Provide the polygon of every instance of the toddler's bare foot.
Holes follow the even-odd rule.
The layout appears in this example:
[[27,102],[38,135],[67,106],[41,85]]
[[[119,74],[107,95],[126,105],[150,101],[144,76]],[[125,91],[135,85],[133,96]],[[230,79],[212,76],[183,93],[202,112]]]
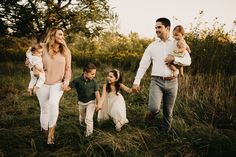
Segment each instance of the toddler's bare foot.
[[30,96],[32,96],[33,92],[33,89],[32,88],[28,88],[28,90],[26,91],[28,91]]
[[121,131],[121,128],[116,128],[116,131],[119,132]]

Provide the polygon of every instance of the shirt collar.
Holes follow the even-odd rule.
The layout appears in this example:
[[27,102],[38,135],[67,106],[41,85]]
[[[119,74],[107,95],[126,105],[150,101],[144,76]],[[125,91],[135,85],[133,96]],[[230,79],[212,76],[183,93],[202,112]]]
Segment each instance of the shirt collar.
[[81,80],[85,82],[90,81],[85,79],[83,73],[80,78],[81,78]]
[[[168,41],[174,41],[175,39],[171,36],[169,36],[167,40]],[[159,38],[158,37],[156,41],[158,42],[162,42],[163,41]]]

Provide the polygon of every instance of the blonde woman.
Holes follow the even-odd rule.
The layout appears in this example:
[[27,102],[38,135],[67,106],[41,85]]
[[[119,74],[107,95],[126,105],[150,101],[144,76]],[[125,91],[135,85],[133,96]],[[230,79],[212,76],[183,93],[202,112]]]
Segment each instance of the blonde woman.
[[65,41],[64,34],[63,30],[59,28],[52,28],[48,33],[44,44],[43,45],[43,53],[42,58],[44,67],[45,75],[45,82],[42,87],[37,90],[36,94],[38,98],[40,106],[40,121],[42,130],[47,137],[47,144],[54,144],[54,134],[57,121],[59,112],[59,103],[64,91],[68,90],[68,86],[71,78],[71,54],[69,50]]

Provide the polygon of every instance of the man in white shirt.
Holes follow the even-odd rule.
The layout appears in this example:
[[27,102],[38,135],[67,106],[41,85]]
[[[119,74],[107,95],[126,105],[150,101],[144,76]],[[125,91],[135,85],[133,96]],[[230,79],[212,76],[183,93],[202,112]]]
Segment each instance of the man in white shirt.
[[149,102],[148,107],[149,111],[145,119],[148,122],[152,121],[159,112],[160,110],[161,101],[163,100],[163,119],[162,132],[169,132],[171,127],[173,109],[177,95],[178,85],[178,79],[172,75],[172,72],[167,65],[167,63],[172,63],[184,66],[189,66],[191,63],[191,59],[189,53],[185,53],[184,57],[175,57],[170,55],[176,47],[177,41],[170,36],[170,23],[169,19],[165,18],[158,18],[156,22],[155,28],[158,39],[151,43],[146,49],[140,62],[138,70],[132,87],[133,91],[140,91],[140,84],[141,80],[151,63],[152,63],[151,81],[149,91]]

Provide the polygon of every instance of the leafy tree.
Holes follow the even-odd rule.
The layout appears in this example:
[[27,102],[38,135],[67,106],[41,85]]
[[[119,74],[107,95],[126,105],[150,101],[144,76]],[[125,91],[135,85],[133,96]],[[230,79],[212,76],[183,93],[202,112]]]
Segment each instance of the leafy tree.
[[108,4],[108,0],[0,0],[0,21],[1,27],[5,26],[9,29],[8,34],[19,37],[36,37],[38,41],[43,40],[45,34],[49,28],[54,27],[61,27],[67,30],[70,34],[77,33],[83,33],[86,37],[91,37],[99,35],[112,20],[116,19],[117,15],[113,12]]
[[3,35],[7,34],[7,27],[3,20],[0,18],[0,36],[5,36]]

